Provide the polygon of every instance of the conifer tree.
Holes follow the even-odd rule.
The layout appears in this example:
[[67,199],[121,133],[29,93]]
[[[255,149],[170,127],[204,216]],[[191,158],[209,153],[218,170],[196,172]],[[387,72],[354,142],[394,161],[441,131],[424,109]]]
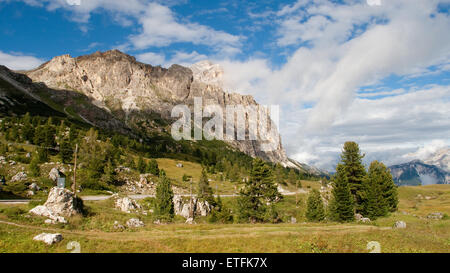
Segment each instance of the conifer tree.
[[56,144],[55,140],[56,130],[53,125],[52,123],[52,119],[51,116],[48,120],[47,124],[44,127],[44,141],[43,145],[48,148],[49,147],[54,147]]
[[206,171],[203,167],[200,179],[198,185],[198,191],[197,195],[200,200],[207,201],[210,205],[214,206],[215,202],[212,188],[210,187],[208,179],[206,172]]
[[173,197],[174,195],[171,186],[170,180],[166,176],[164,171],[161,171],[160,179],[157,185],[156,190],[155,213],[158,219],[165,220],[169,220],[173,219],[174,215],[174,210]]
[[364,191],[363,186],[363,182],[366,175],[366,171],[364,166],[362,162],[364,155],[361,155],[360,149],[358,144],[354,142],[345,142],[341,156],[341,163],[344,167],[344,171],[345,171],[348,182],[349,187],[354,199],[357,212],[361,210],[362,200],[362,196]]
[[66,164],[71,162],[73,157],[73,150],[67,138],[62,138],[60,142],[59,149],[59,154],[62,161],[62,162]]
[[389,169],[382,163],[380,163],[381,173],[383,183],[382,184],[382,190],[381,190],[389,212],[393,212],[397,211],[398,207],[398,189],[393,180],[392,175]]
[[41,176],[40,175],[39,158],[37,154],[35,154],[32,159],[30,163],[29,168],[30,176],[35,177]]
[[307,202],[307,206],[306,217],[309,221],[318,222],[323,221],[325,218],[325,211],[323,201],[321,197],[320,193],[318,190],[314,189],[315,190],[312,190],[308,198]]
[[110,184],[114,183],[116,179],[116,175],[114,166],[111,159],[108,159],[108,161],[104,169],[103,181],[108,184]]
[[32,125],[31,122],[30,114],[27,112],[25,116],[23,118],[22,137],[23,140],[26,141],[33,142],[34,134],[34,130]]
[[146,170],[147,172],[152,174],[156,176],[159,176],[159,167],[157,161],[155,159],[151,159],[148,164],[147,166],[147,170]]
[[296,173],[293,169],[291,169],[288,176],[288,180],[291,185],[295,185],[299,188],[303,187],[302,186],[300,181],[298,181],[298,177]]
[[46,133],[43,126],[40,125],[40,120],[38,120],[38,124],[36,127],[34,135],[33,142],[36,145],[40,145],[40,146],[44,145],[46,136]]
[[37,154],[38,161],[39,163],[43,163],[48,161],[48,153],[47,149],[43,148],[38,148],[36,152]]
[[348,222],[354,220],[354,204],[349,185],[348,180],[346,173],[345,168],[342,164],[338,164],[336,170],[337,171],[334,180],[334,184],[332,192],[333,197],[332,212],[334,219],[340,222]]
[[78,136],[78,132],[74,124],[71,124],[69,131],[69,141],[72,143],[74,143]]
[[93,179],[97,179],[101,177],[103,173],[106,162],[105,157],[105,148],[98,141],[98,132],[92,128],[86,133],[80,146],[79,155],[79,161],[86,165],[85,166],[89,178]]
[[276,183],[281,184],[285,183],[284,182],[284,169],[281,164],[277,163],[275,166],[274,174],[276,182]]
[[383,163],[374,160],[370,165],[368,174],[364,182],[364,196],[362,210],[363,215],[371,219],[375,219],[379,217],[386,216],[391,211],[395,211],[398,203],[396,187],[393,182],[392,177],[389,171]]
[[145,162],[142,157],[143,156],[139,156],[137,166],[137,170],[142,174],[144,174],[146,170],[146,166]]
[[279,193],[275,184],[271,169],[265,162],[260,159],[254,159],[253,161],[252,168],[249,180],[245,182],[245,186],[241,191],[238,200],[238,209],[240,222],[241,221],[259,222],[264,220],[267,207],[266,202],[272,203],[281,199],[281,194]]

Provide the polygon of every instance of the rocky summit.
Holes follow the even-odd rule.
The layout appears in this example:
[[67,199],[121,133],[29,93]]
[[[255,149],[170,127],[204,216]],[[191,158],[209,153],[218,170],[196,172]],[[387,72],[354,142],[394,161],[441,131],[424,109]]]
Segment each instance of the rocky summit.
[[[236,94],[224,91],[221,84],[223,72],[220,67],[209,62],[202,62],[189,68],[174,64],[168,69],[139,62],[133,57],[116,50],[112,50],[74,58],[68,55],[58,56],[34,70],[25,73],[35,82],[40,82],[51,88],[66,91],[74,91],[89,97],[93,104],[104,110],[112,116],[111,123],[113,122],[118,126],[117,120],[134,130],[141,130],[145,134],[157,130],[168,130],[167,125],[173,121],[170,116],[173,105],[184,104],[192,108],[194,103],[194,97],[202,97],[204,106],[210,104],[220,105],[223,109],[228,105],[259,106],[252,96]],[[285,166],[300,168],[298,164],[294,164],[287,157],[277,130],[270,130],[270,135],[265,137],[265,141],[255,140],[225,140],[233,147],[253,157],[259,157],[272,162],[280,163]],[[84,113],[83,118],[94,124],[99,125],[96,119],[98,115]],[[268,144],[275,143],[276,149],[264,152],[261,146],[264,142]],[[160,119],[167,121],[166,128],[154,120]],[[102,127],[115,128],[111,124],[106,125]],[[246,123],[246,131],[248,131],[248,123]]]

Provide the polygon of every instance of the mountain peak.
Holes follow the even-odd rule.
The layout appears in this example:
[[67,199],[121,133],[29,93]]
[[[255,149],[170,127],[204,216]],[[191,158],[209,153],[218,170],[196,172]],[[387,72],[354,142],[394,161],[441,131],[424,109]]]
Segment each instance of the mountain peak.
[[98,51],[89,55],[86,55],[78,57],[77,59],[81,60],[85,59],[96,58],[101,58],[108,59],[114,61],[123,60],[132,62],[136,62],[136,58],[132,56],[122,52],[120,50],[114,49],[113,50],[109,50],[104,52]]
[[220,87],[223,87],[223,82],[224,70],[219,64],[215,64],[208,60],[205,60],[194,64],[190,67],[193,72],[194,79],[195,79],[201,82],[208,84],[216,85]]

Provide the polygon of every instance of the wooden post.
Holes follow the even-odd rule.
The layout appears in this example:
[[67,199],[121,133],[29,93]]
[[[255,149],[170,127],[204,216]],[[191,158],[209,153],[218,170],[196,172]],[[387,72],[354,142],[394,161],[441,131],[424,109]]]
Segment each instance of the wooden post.
[[298,180],[296,180],[296,205],[298,208]]
[[193,209],[192,194],[192,177],[190,180],[190,205],[189,214],[190,218],[193,218]]
[[76,144],[75,151],[74,167],[73,182],[73,191],[76,198],[77,193],[76,186],[76,177],[77,161],[77,156],[78,148],[78,144]]

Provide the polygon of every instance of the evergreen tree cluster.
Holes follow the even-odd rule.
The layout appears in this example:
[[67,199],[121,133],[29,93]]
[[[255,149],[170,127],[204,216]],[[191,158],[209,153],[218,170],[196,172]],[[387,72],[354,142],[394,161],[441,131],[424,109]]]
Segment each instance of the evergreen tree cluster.
[[254,223],[272,220],[277,217],[276,212],[272,207],[274,203],[279,201],[282,199],[282,195],[278,191],[277,187],[274,182],[274,178],[272,172],[272,168],[265,162],[258,158],[253,160],[253,162],[250,177],[245,183],[244,188],[240,191],[240,195],[238,199],[238,209],[239,207],[238,216],[239,220],[243,222],[250,222]]
[[353,221],[355,212],[359,213],[373,220],[379,217],[386,216],[389,212],[393,212],[397,210],[398,203],[397,188],[393,180],[389,170],[383,163],[374,160],[371,164],[367,173],[362,161],[364,155],[361,155],[358,143],[352,142],[345,142],[341,157],[341,163],[337,165],[336,172],[334,179],[333,195],[333,199],[329,206],[330,218],[339,221],[344,222]]

